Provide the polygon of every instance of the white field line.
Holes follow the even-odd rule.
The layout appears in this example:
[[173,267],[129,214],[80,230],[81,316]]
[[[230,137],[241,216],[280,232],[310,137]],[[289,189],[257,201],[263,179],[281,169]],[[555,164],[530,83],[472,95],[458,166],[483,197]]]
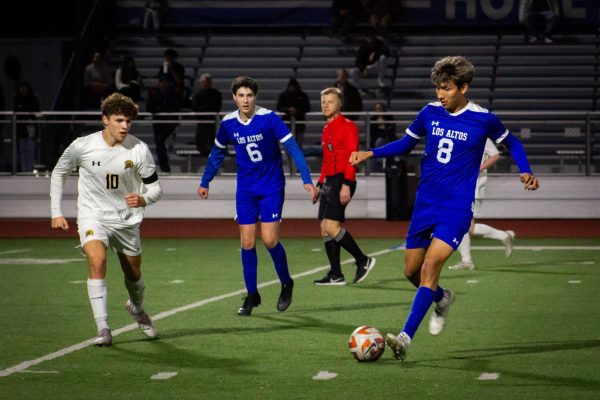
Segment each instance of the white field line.
[[[0,371],[0,377],[8,376],[15,373],[24,371],[31,367],[39,364],[43,362],[53,360],[93,345],[95,337],[32,360],[22,362],[12,367]],[[246,293],[246,288],[213,297],[170,310],[164,311],[153,316],[152,320],[157,321],[172,316],[176,314],[204,306],[208,304],[236,296]],[[300,273],[292,275],[293,278],[298,278],[314,274],[320,272],[329,268],[329,265],[325,265]],[[113,337],[134,330],[138,328],[137,323],[133,323],[112,331]],[[376,256],[403,249],[403,247],[382,250],[368,255],[372,256]],[[279,283],[279,280],[272,280],[258,285],[259,289],[265,287]],[[353,262],[353,259],[349,259],[342,262],[342,264],[347,264]]]
[[12,250],[0,251],[0,255],[3,255],[12,254],[26,252],[30,251],[30,249],[14,249]]
[[[49,361],[88,347],[93,344],[95,337],[32,360],[26,361],[4,370],[0,370],[0,377],[8,376],[14,373],[26,370],[45,361]],[[183,312],[245,293],[246,289],[241,289],[236,291],[213,297],[173,309],[162,312],[153,316],[153,320],[157,321],[174,315]],[[514,250],[531,250],[535,251],[544,250],[573,250],[577,251],[586,250],[600,250],[600,246],[515,246]],[[328,269],[329,265],[317,267],[309,270],[292,276],[294,278],[299,278],[317,273]],[[112,331],[113,337],[137,329],[137,324],[133,323]],[[368,255],[372,256],[382,255],[391,252],[404,249],[404,246],[399,246],[392,248],[382,250]],[[472,250],[499,250],[504,249],[504,246],[473,246]],[[265,287],[279,283],[278,279],[258,284],[259,288]],[[342,264],[347,264],[353,262],[353,259],[349,259],[342,262]]]

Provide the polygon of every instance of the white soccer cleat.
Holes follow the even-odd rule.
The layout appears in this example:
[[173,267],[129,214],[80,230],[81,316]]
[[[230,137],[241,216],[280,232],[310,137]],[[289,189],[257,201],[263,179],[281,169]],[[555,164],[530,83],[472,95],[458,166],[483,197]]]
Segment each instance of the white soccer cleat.
[[94,341],[94,346],[99,347],[107,347],[112,345],[112,337],[111,330],[107,328],[105,328],[98,331],[96,339]]
[[506,239],[501,240],[505,248],[505,255],[507,258],[510,257],[513,251],[513,243],[512,243],[515,238],[516,235],[514,231],[510,230],[506,231],[507,235]]
[[446,289],[444,292],[444,297],[441,301],[437,303],[435,308],[431,315],[429,326],[429,331],[431,335],[438,335],[444,330],[445,320],[449,312],[450,307],[454,301],[455,295],[452,290]]
[[407,354],[408,347],[411,341],[410,337],[404,332],[402,332],[397,336],[390,333],[386,334],[386,344],[392,349],[394,358],[402,361],[406,358]]
[[474,264],[471,262],[466,262],[462,261],[454,265],[449,266],[448,268],[451,270],[474,270]]
[[153,323],[147,313],[143,310],[138,313],[137,314],[133,312],[132,304],[130,300],[127,300],[125,307],[130,314],[138,324],[139,327],[142,332],[143,333],[150,338],[157,338],[157,332],[155,327]]

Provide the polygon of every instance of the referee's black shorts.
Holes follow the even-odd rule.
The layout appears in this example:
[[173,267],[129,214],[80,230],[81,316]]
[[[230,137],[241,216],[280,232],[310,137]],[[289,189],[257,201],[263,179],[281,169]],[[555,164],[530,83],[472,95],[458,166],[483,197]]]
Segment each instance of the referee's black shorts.
[[[342,205],[340,201],[340,194],[341,188],[344,182],[344,174],[338,174],[326,177],[322,190],[319,207],[318,218],[320,220],[327,219],[341,222],[345,222],[345,211],[346,205]],[[356,182],[352,182],[350,186],[350,194],[352,198],[356,188]]]

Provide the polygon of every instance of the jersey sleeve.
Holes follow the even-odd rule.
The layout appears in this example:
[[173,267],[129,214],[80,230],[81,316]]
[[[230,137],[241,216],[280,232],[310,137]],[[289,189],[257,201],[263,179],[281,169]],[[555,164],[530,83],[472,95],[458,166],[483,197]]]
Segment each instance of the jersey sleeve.
[[272,112],[270,115],[270,126],[273,132],[279,141],[283,143],[287,140],[293,136],[290,130],[283,121],[276,113]]
[[[148,147],[145,143],[141,142],[140,153],[140,163],[138,166],[138,173],[144,182],[147,183],[147,180],[154,177],[156,175],[156,167],[155,162],[153,156]],[[154,179],[157,180],[158,178]]]
[[494,114],[490,112],[488,122],[488,137],[496,143],[501,143],[506,137],[509,133],[508,129],[506,129],[498,117]]
[[221,123],[218,130],[215,140],[214,144],[218,147],[222,149],[226,148],[227,144],[229,143],[229,139],[228,130],[225,123]]
[[51,208],[51,217],[54,218],[62,216],[61,203],[63,192],[64,184],[68,175],[78,165],[80,151],[79,146],[79,140],[76,140],[70,144],[63,153],[57,162],[52,172],[50,186]]
[[406,129],[406,133],[416,139],[420,139],[426,136],[427,132],[426,130],[425,115],[427,109],[425,106],[418,114],[416,118]]
[[[345,129],[344,136],[344,141],[345,153],[349,155],[353,152],[358,151],[359,139],[358,127],[353,123],[347,123]],[[348,159],[344,173],[344,180],[346,184],[356,181],[356,167],[352,166]]]

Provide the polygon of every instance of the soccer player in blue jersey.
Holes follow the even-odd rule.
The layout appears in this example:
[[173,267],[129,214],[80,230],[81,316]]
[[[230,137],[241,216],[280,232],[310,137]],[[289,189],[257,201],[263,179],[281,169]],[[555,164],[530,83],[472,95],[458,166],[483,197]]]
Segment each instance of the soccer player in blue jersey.
[[285,311],[291,303],[294,283],[289,273],[285,250],[279,240],[279,226],[282,215],[285,181],[282,164],[282,158],[279,144],[282,143],[294,160],[299,171],[305,190],[309,192],[314,204],[318,197],[302,152],[294,139],[292,134],[278,115],[271,111],[256,105],[258,85],[254,79],[242,75],[232,82],[233,99],[239,109],[223,118],[197,192],[202,199],[208,199],[209,183],[215,176],[226,154],[226,145],[232,142],[236,153],[237,173],[236,209],[241,239],[241,257],[244,279],[247,290],[247,295],[238,311],[238,315],[247,316],[251,314],[253,308],[261,304],[261,298],[257,288],[256,224],[260,218],[262,239],[270,254],[282,286],[277,305],[278,311]]
[[428,329],[432,335],[439,335],[444,328],[445,320],[455,296],[451,290],[445,290],[438,284],[440,273],[445,262],[457,248],[471,224],[475,187],[487,137],[507,146],[520,170],[520,179],[526,190],[537,190],[539,184],[530,167],[522,144],[508,131],[494,114],[472,102],[466,96],[474,74],[474,66],[462,56],[444,57],[436,62],[431,72],[431,78],[439,101],[426,105],[407,129],[404,137],[380,148],[352,153],[349,163],[356,165],[371,157],[390,157],[409,153],[421,138],[426,137],[426,148],[421,163],[421,175],[412,219],[407,234],[404,273],[408,280],[418,288],[408,318],[400,335],[386,334],[386,341],[397,359],[404,360],[410,343],[432,303],[436,303]]

